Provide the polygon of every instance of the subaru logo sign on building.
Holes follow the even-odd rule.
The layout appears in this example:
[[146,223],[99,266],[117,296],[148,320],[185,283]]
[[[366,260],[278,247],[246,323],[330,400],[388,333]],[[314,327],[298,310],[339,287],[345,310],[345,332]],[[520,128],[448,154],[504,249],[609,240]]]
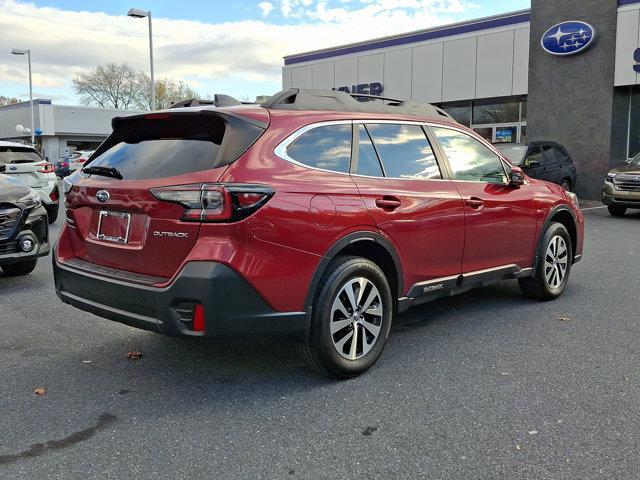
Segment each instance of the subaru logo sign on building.
[[578,21],[567,21],[555,25],[545,32],[541,39],[542,48],[547,52],[553,55],[561,56],[565,56],[577,54],[589,48],[596,38],[596,31],[594,27],[586,22]]

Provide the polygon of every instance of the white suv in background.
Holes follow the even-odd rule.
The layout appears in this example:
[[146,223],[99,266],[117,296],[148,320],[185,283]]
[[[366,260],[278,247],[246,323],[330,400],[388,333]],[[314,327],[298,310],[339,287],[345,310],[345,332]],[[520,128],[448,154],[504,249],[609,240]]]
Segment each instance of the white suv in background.
[[72,172],[76,170],[81,169],[84,165],[84,164],[90,157],[94,152],[94,150],[81,150],[73,152],[72,157],[69,161],[69,171]]
[[6,164],[5,174],[21,181],[38,193],[47,212],[49,223],[54,223],[57,219],[59,207],[59,193],[57,181],[53,165],[45,161],[34,147],[20,143],[0,141],[0,164]]

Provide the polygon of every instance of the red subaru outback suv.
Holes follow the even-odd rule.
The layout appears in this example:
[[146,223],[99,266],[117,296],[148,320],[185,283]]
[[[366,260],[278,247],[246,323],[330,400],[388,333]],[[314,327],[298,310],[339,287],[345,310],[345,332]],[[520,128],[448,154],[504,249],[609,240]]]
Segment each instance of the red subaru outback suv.
[[114,119],[112,135],[99,147],[88,164],[68,181],[66,223],[55,248],[54,267],[56,290],[63,302],[106,318],[159,333],[184,337],[278,334],[297,338],[304,360],[315,370],[344,379],[366,371],[382,353],[394,315],[414,305],[506,279],[518,279],[524,295],[543,300],[556,298],[565,290],[572,265],[582,257],[584,221],[575,196],[555,184],[529,179],[484,140],[433,106],[402,102],[378,103],[357,101],[346,93],[294,89],[279,93],[260,106],[194,106]]

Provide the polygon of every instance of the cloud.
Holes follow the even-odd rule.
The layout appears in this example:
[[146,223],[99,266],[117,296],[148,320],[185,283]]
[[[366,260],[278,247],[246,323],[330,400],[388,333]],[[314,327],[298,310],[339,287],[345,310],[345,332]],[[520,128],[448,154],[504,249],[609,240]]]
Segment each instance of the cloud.
[[258,6],[262,11],[263,17],[267,17],[274,8],[273,4],[269,2],[262,2],[258,4]]
[[[311,0],[274,0],[257,3],[263,18],[245,20],[213,23],[162,18],[154,18],[154,52],[156,76],[172,78],[196,85],[206,85],[205,90],[214,91],[217,84],[260,84],[269,83],[276,91],[281,81],[282,56],[424,28],[453,21],[455,15],[474,6],[465,0],[358,0],[334,2]],[[70,11],[11,0],[0,0],[0,28],[3,46],[32,49],[34,86],[39,89],[70,88],[72,76],[106,62],[128,63],[138,70],[148,71],[147,23],[120,15],[110,15],[98,12]],[[7,55],[0,64],[0,81],[23,84],[26,73],[24,58]],[[266,16],[275,20],[275,11],[287,18],[280,24],[267,21]]]

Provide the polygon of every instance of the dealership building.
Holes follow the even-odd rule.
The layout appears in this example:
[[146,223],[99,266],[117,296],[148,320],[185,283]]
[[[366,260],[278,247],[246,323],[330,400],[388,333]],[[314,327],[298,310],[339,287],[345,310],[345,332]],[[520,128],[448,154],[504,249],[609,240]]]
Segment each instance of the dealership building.
[[587,198],[597,198],[606,171],[640,152],[640,13],[640,0],[585,0],[561,3],[556,0],[532,0],[532,9],[320,50],[287,56],[282,70],[282,88],[336,89],[356,93],[369,93],[386,97],[432,103],[441,107],[458,120],[492,142],[519,142],[550,140],[564,144],[574,159],[579,175],[577,192]]
[[[112,117],[143,113],[130,110],[95,108],[93,107],[54,105],[50,99],[34,99],[34,130],[37,134],[36,143],[43,155],[53,161],[76,150],[93,150],[103,142],[112,131],[111,122]],[[23,102],[0,107],[0,140],[6,140],[30,143],[30,133],[17,133],[15,126],[20,125],[30,128],[31,123],[30,102]]]

